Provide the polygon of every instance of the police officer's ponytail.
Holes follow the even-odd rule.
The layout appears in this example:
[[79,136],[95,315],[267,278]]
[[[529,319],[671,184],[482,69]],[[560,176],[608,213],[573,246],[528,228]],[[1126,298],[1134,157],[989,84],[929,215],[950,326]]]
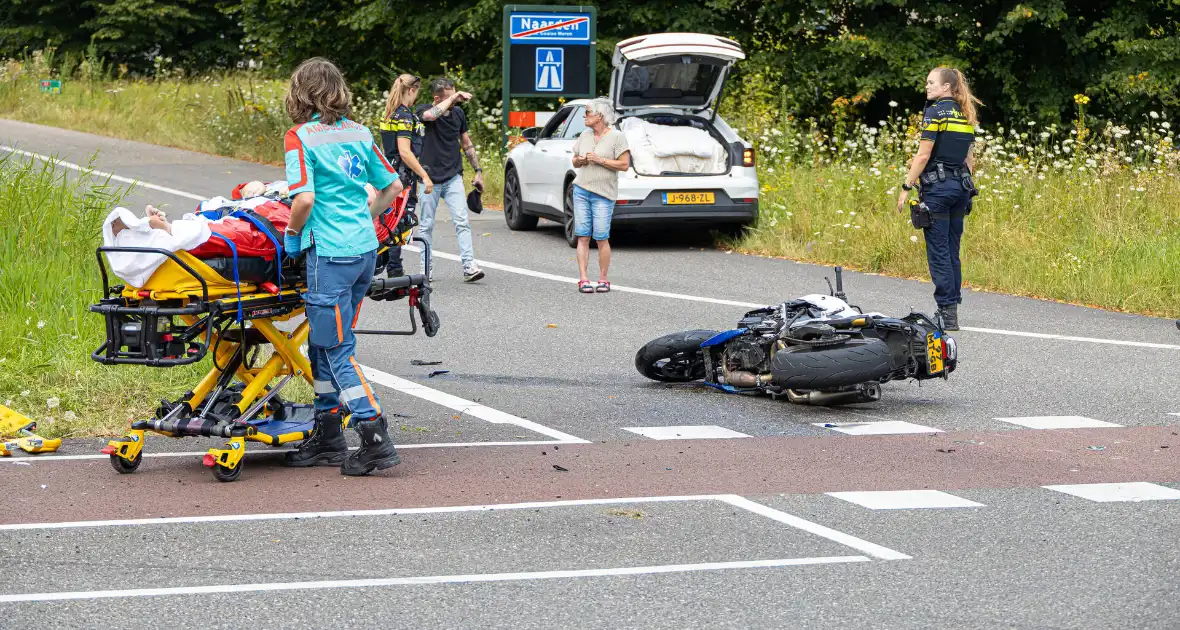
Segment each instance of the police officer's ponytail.
[[974,96],[962,72],[958,68],[938,67],[940,79],[942,83],[950,84],[952,97],[956,102],[967,120],[973,125],[978,125],[976,105],[982,105],[981,101]]

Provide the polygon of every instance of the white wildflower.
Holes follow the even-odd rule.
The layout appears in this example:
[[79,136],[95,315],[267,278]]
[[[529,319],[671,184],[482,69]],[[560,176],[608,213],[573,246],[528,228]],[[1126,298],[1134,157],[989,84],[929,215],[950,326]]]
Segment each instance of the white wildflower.
[[843,228],[849,228],[850,226],[850,224],[846,224],[848,223],[844,224],[843,223]]
[[893,108],[898,106],[898,104],[896,101],[892,101],[892,100],[888,103],[891,108]]
[[52,397],[46,400],[46,405],[48,409],[52,409],[57,408],[60,404],[60,399],[57,397]]
[[39,320],[36,327],[39,329],[43,329],[47,323],[43,320]]
[[20,392],[20,397],[27,397],[32,393],[28,390],[24,390]]
[[1152,119],[1157,119],[1159,118],[1159,114],[1155,111],[1151,111],[1150,110],[1149,115]]
[[912,235],[911,234],[910,239],[912,242],[916,242],[918,241],[918,237],[916,235]]

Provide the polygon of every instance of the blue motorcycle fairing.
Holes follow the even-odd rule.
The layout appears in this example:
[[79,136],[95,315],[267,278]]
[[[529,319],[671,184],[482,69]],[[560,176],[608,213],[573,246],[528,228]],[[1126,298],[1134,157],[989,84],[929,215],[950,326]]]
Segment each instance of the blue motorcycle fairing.
[[738,388],[731,385],[707,381],[703,382],[707,386],[729,394],[760,393],[761,390],[749,388]]
[[701,344],[701,348],[719,345],[748,332],[748,329],[740,328],[719,333]]

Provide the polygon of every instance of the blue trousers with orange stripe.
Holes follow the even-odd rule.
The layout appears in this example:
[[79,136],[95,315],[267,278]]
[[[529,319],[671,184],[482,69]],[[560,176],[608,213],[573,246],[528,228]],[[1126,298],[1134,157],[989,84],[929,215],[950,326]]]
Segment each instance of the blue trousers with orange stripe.
[[362,301],[372,281],[376,257],[375,251],[357,256],[337,257],[318,257],[314,244],[306,254],[307,290],[305,296],[306,314],[309,321],[308,354],[313,374],[316,410],[327,410],[345,406],[351,413],[354,421],[373,418],[381,413],[379,400],[366,379],[354,355],[356,340],[353,331]]

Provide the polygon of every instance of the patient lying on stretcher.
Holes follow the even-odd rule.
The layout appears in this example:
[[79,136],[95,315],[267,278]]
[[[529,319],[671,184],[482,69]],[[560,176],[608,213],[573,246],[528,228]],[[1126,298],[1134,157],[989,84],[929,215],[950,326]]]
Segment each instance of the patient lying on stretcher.
[[[174,252],[182,250],[199,259],[238,258],[260,258],[273,262],[290,218],[291,209],[286,182],[271,182],[251,181],[235,187],[231,199],[216,197],[202,202],[195,211],[171,222],[162,211],[150,205],[146,207],[143,217],[138,217],[125,208],[118,208],[109,215],[103,225],[103,246],[163,249]],[[156,269],[166,260],[161,254],[134,252],[107,252],[113,273],[133,286],[142,286]],[[388,238],[396,220],[388,212],[373,220],[378,239],[384,242]],[[399,207],[405,202],[400,198],[394,207]],[[370,190],[370,198],[377,192]]]

